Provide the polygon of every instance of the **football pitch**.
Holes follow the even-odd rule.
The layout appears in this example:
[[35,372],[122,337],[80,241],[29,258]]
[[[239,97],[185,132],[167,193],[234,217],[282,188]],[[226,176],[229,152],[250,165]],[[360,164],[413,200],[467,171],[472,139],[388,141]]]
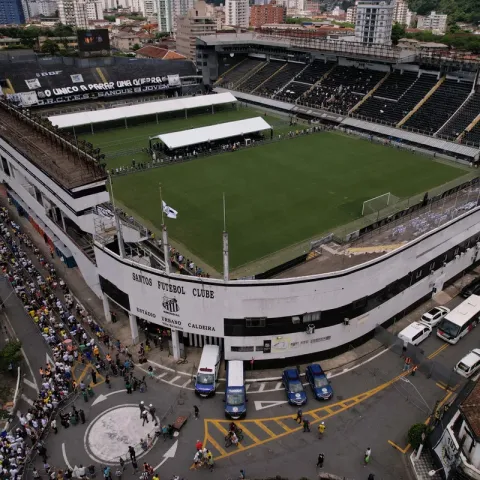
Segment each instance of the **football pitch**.
[[[222,271],[223,192],[225,193],[230,252],[230,267],[232,271],[300,242],[329,233],[333,228],[346,224],[360,217],[363,201],[388,192],[400,198],[408,197],[447,183],[466,174],[465,169],[439,162],[398,149],[384,146],[334,132],[321,132],[269,144],[162,167],[124,176],[114,177],[114,196],[130,212],[159,232],[161,224],[159,188],[161,183],[164,202],[179,212],[178,219],[166,219],[170,237],[188,257],[189,253],[218,272]],[[135,141],[127,137],[133,130],[117,130],[94,136],[91,140],[97,146],[119,142],[131,144]],[[222,118],[220,114],[196,117],[194,126],[217,123],[239,118]],[[192,128],[185,119],[168,124],[169,131]],[[134,132],[145,143],[151,127],[159,134],[158,125],[144,126],[142,134]],[[238,111],[251,116],[259,113],[245,109]],[[275,117],[269,122],[280,124],[286,121]],[[96,141],[102,134],[104,142]]]

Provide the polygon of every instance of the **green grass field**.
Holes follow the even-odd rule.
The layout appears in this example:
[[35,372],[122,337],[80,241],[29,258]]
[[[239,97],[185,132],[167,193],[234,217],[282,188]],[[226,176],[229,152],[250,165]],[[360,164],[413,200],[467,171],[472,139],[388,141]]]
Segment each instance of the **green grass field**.
[[[164,201],[180,212],[177,220],[167,220],[170,237],[185,246],[188,250],[218,271],[222,271],[222,232],[223,228],[222,195],[225,191],[227,208],[227,225],[230,243],[230,264],[232,270],[301,241],[330,231],[359,217],[364,200],[389,192],[399,197],[407,197],[446,183],[465,174],[465,170],[430,160],[425,157],[335,133],[321,133],[279,142],[151,170],[114,179],[115,196],[125,206],[156,227],[161,225],[159,186],[161,182]],[[110,143],[123,136],[123,131],[109,132]],[[226,120],[216,115],[201,120],[216,123]],[[137,137],[146,137],[150,134],[146,129]],[[189,128],[174,126],[171,130]]]
[[[150,123],[138,125],[127,129],[118,128],[110,130],[100,131],[94,134],[82,135],[82,138],[101,148],[106,155],[107,168],[114,168],[131,164],[132,158],[137,162],[148,162],[150,159],[148,155],[141,152],[108,158],[109,154],[135,148],[149,147],[148,137],[156,135],[228,122],[259,116],[263,116],[263,113],[251,108],[241,107],[237,110],[224,110],[214,114],[202,114],[192,115],[188,118],[159,119],[159,123]],[[277,130],[288,125],[288,121],[277,117],[265,116],[265,120]]]

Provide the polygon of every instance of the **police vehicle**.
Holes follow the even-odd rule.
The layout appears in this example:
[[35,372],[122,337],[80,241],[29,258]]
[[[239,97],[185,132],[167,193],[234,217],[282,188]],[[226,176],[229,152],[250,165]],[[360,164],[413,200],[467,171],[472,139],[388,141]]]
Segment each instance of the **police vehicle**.
[[307,397],[302,384],[299,373],[298,369],[294,368],[295,369],[288,369],[284,370],[282,377],[282,381],[287,397],[289,403],[293,405],[303,405],[307,403]]
[[319,400],[326,400],[330,399],[333,395],[333,390],[324,372],[319,364],[313,364],[306,367],[306,376],[315,398]]

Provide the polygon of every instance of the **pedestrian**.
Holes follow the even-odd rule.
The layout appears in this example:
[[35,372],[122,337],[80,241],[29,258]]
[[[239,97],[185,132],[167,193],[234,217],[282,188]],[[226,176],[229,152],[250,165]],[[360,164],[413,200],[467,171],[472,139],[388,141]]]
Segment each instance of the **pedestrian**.
[[418,365],[414,365],[412,368],[411,372],[411,376],[415,376],[416,372],[418,368]]
[[319,438],[322,438],[326,428],[325,423],[322,421],[318,426],[318,432]]
[[111,385],[110,378],[109,374],[106,374],[105,378],[105,382],[107,386],[107,388],[111,389]]
[[133,474],[137,473],[138,469],[138,465],[136,459],[132,459],[131,461],[133,469]]
[[407,342],[404,342],[402,347],[402,351],[401,358],[406,358],[407,350],[407,344],[408,346]]
[[303,422],[303,432],[310,432],[310,427],[309,425],[310,423],[308,419],[304,419]]
[[135,449],[131,446],[129,446],[128,449],[129,454],[132,461],[136,460],[136,454]]
[[92,370],[91,375],[92,381],[94,385],[97,383],[97,372],[94,370]]
[[244,469],[241,469],[240,472],[239,479],[241,480],[245,480],[246,478],[246,474]]
[[203,445],[201,441],[199,440],[197,440],[196,445],[196,449],[197,451],[201,451],[203,449]]
[[371,449],[369,446],[365,452],[364,459],[364,466],[366,467],[369,462],[370,462],[371,454]]
[[119,459],[119,463],[123,473],[124,470],[125,472],[125,462],[121,456]]
[[124,471],[120,468],[122,467],[118,467],[115,472],[115,477],[120,480],[122,476],[123,472]]
[[140,415],[140,419],[142,419],[143,413],[145,409],[144,401],[141,401],[139,404]]
[[84,409],[80,409],[78,412],[78,414],[81,420],[82,424],[85,424],[85,414],[83,410]]
[[194,410],[194,418],[197,419],[198,419],[199,413],[199,408],[195,405],[193,406]]
[[316,467],[321,468],[323,468],[324,458],[325,457],[323,453],[320,453],[318,456],[317,463]]
[[58,432],[57,423],[56,424],[56,419],[54,418],[51,422],[51,427],[55,434],[59,433]]
[[33,473],[33,478],[36,480],[40,479],[41,477],[37,469],[34,466],[33,470],[32,475]]
[[367,480],[374,480],[374,476],[375,477],[373,473],[370,473]]
[[142,426],[146,425],[144,424],[146,423],[144,422],[149,423],[148,417],[148,413],[147,410],[143,410],[141,414],[141,417],[143,420]]
[[150,404],[149,407],[149,412],[152,418],[152,421],[154,421],[156,426],[158,425],[158,421],[157,423],[155,416],[156,410],[154,406],[153,408],[153,404]]
[[296,422],[300,424],[302,423],[302,417],[303,413],[301,409],[298,409],[296,418],[295,419]]
[[132,386],[129,380],[127,380],[125,384],[125,387],[127,391],[127,394],[132,394]]
[[408,371],[410,369],[411,361],[412,361],[410,357],[407,356],[405,359],[404,368],[403,366],[403,371]]

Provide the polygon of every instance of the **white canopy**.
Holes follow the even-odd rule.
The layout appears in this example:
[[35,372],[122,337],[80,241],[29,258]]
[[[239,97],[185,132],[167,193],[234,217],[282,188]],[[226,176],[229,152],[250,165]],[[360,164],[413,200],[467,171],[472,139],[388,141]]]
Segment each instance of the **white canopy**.
[[167,100],[153,102],[149,102],[132,105],[100,110],[85,111],[48,117],[52,124],[60,128],[66,128],[115,120],[135,117],[156,114],[192,109],[236,102],[238,100],[230,93],[221,93],[219,94],[204,95],[192,97],[183,97]]
[[153,137],[159,139],[170,149],[194,145],[207,142],[257,132],[273,128],[261,117],[255,117],[247,119],[208,126],[171,133],[163,134]]

